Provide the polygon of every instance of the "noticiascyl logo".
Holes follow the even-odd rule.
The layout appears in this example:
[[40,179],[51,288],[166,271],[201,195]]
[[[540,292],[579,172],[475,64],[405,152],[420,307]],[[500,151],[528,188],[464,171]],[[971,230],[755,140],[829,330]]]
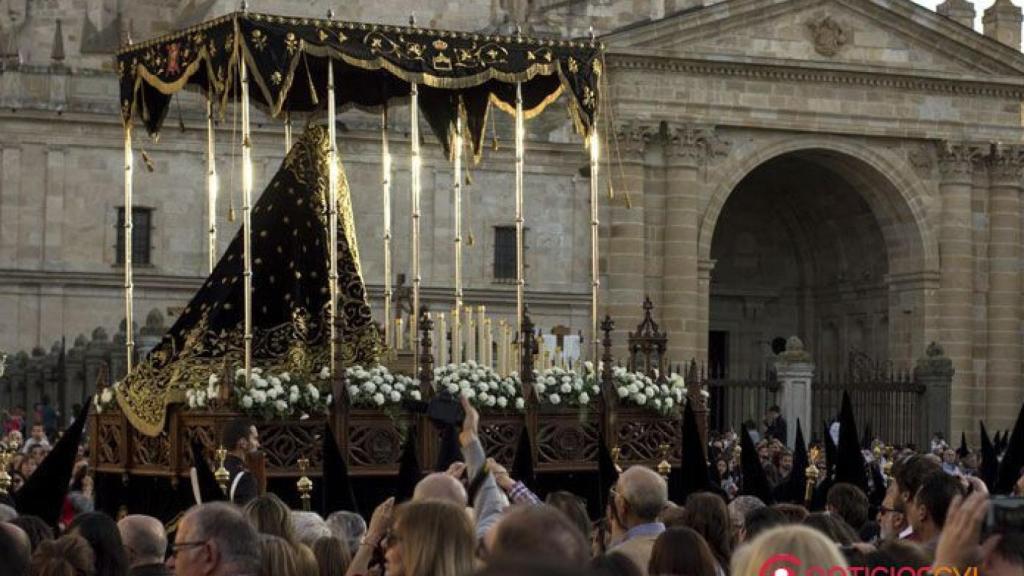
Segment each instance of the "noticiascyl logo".
[[802,565],[800,559],[793,555],[780,553],[773,555],[766,559],[759,569],[758,576],[798,576],[798,570]]

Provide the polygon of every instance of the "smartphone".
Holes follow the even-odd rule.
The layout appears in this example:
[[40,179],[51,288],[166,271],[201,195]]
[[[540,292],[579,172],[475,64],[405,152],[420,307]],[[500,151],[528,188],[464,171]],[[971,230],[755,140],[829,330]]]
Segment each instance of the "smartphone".
[[1024,532],[1024,497],[995,496],[991,498],[984,528],[985,534],[1019,532]]

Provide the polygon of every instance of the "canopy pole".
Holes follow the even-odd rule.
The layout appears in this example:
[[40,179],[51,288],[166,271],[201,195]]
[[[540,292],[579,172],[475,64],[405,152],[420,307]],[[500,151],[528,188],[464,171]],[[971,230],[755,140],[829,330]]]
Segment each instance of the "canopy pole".
[[524,308],[524,289],[525,285],[524,272],[524,239],[523,182],[524,152],[524,138],[525,134],[521,83],[517,82],[516,87],[515,114],[515,214],[516,236],[516,318],[517,334],[521,334]]
[[333,68],[333,60],[328,58],[327,94],[328,124],[330,144],[329,159],[329,188],[328,217],[330,269],[329,273],[330,295],[330,303],[328,308],[330,329],[330,372],[332,381],[336,373],[336,314],[338,294],[337,250],[338,182],[338,153],[336,139],[336,120],[334,75]]
[[595,119],[594,126],[588,138],[590,157],[590,193],[591,215],[591,317],[592,361],[596,367],[600,357],[599,322],[598,302],[600,285],[599,270],[599,211],[598,196],[599,184],[598,180],[600,152],[597,124]]
[[133,359],[135,343],[133,329],[133,290],[134,292],[132,257],[133,245],[132,241],[133,219],[133,158],[131,124],[129,120],[125,125],[124,136],[124,156],[125,170],[124,193],[123,224],[124,274],[126,338],[126,373],[131,373],[133,366]]
[[246,383],[251,382],[252,368],[252,274],[251,196],[253,183],[253,172],[251,152],[249,83],[247,67],[243,57],[240,62],[241,96],[241,136],[242,166],[243,264],[244,294],[244,366]]
[[[453,171],[454,243],[454,273],[455,301],[454,308],[457,312],[452,315],[452,335],[461,335],[461,312],[463,308],[462,245],[462,184],[461,180],[463,139],[462,116],[457,110],[453,149],[453,156],[454,162]],[[453,351],[452,361],[458,364],[461,360],[461,349],[457,352]],[[453,338],[453,346],[457,346],[462,338]],[[438,342],[439,347],[445,342]]]
[[216,207],[219,190],[219,183],[216,166],[215,153],[214,115],[212,99],[207,100],[207,165],[208,169],[207,180],[208,205],[207,209],[208,231],[208,272],[212,273],[216,263],[217,243]]
[[419,354],[421,337],[418,328],[418,318],[420,307],[421,272],[420,265],[420,175],[421,164],[418,103],[418,83],[411,83],[410,104],[411,194],[411,225],[412,301],[413,309],[409,321],[409,327],[411,339],[414,343],[414,374],[419,374]]
[[286,111],[284,117],[284,135],[285,155],[287,155],[291,148],[292,144],[292,122],[290,117],[290,113]]
[[392,338],[392,282],[391,241],[392,237],[391,224],[391,159],[387,131],[387,109],[385,105],[381,113],[381,162],[382,170],[381,177],[383,208],[384,275],[384,341],[389,350],[394,350],[394,345]]

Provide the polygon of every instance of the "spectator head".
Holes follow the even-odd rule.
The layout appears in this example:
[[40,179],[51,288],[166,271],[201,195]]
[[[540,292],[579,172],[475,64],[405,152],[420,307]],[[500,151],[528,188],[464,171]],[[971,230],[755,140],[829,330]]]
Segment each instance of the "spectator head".
[[942,470],[936,459],[921,455],[914,454],[904,459],[895,461],[892,471],[894,482],[890,485],[889,489],[894,491],[898,498],[897,503],[905,509],[916,494],[921,485],[928,476]]
[[[924,548],[913,542],[906,540],[891,539],[880,542],[874,551],[868,553],[864,560],[864,565],[870,568],[883,567],[896,569],[907,566],[920,567],[930,565],[932,560]],[[988,575],[988,570],[981,573]]]
[[553,507],[546,505],[514,507],[504,514],[497,526],[489,554],[489,558],[500,558],[500,561],[542,559],[557,559],[576,567],[583,567],[590,556],[590,547],[577,527],[564,514]]
[[31,545],[28,535],[19,527],[9,523],[0,523],[0,565],[10,570],[12,574],[22,574],[26,572],[31,558]]
[[576,526],[587,541],[591,539],[591,524],[586,507],[586,502],[578,496],[568,491],[557,491],[548,494],[545,502],[561,512]]
[[729,512],[724,501],[717,495],[706,492],[690,494],[685,504],[684,524],[698,533],[703,537],[710,548],[716,559],[723,568],[727,566],[732,553],[733,538],[729,516]]
[[911,524],[915,532],[926,542],[936,537],[944,525],[948,509],[954,497],[963,494],[963,488],[959,478],[942,472],[938,472],[930,476],[923,481],[908,509]]
[[325,521],[316,512],[298,511],[291,511],[290,514],[294,533],[298,542],[310,547],[319,539],[325,537],[330,537],[332,534]]
[[293,545],[297,569],[300,575],[316,575],[318,570],[318,565],[317,560],[313,552],[311,547],[301,543]]
[[684,527],[668,529],[658,536],[654,544],[648,566],[648,574],[652,576],[670,575],[705,576],[716,576],[718,563],[703,537],[694,530]]
[[354,556],[363,535],[365,534],[367,527],[365,520],[358,514],[348,511],[336,511],[329,515],[326,522],[333,535],[345,544],[350,556]]
[[981,573],[987,576],[1016,576],[1024,573],[1024,533],[1018,532],[1013,532],[1001,535],[991,552],[986,555]]
[[291,511],[277,496],[271,493],[267,493],[248,502],[242,509],[244,515],[259,533],[280,536],[293,545],[297,542],[291,519]]
[[659,520],[668,528],[680,526],[685,526],[685,516],[686,512],[684,507],[678,506],[670,508],[665,508],[659,518]]
[[4,522],[8,522],[12,520],[18,516],[17,511],[11,506],[4,504],[0,504],[0,523]]
[[753,510],[748,513],[744,520],[744,525],[740,532],[739,542],[745,542],[751,540],[759,534],[772,528],[788,523],[787,518],[779,511],[771,507],[761,507]]
[[251,421],[242,418],[232,420],[227,424],[222,433],[222,443],[230,452],[237,453],[245,453],[254,452],[260,448],[258,432],[256,428]]
[[23,515],[9,521],[23,530],[29,538],[32,552],[34,553],[41,542],[48,540],[52,540],[54,536],[52,528],[43,520],[37,516],[29,515]]
[[56,540],[43,541],[32,558],[30,566],[30,573],[34,576],[92,576],[96,575],[94,553],[88,542],[83,538],[79,536],[68,534]]
[[779,472],[784,476],[785,476],[791,473],[793,466],[793,454],[787,450],[780,451],[778,458],[778,464]]
[[907,517],[906,510],[899,497],[898,492],[894,489],[887,490],[876,516],[876,520],[879,525],[879,535],[882,540],[888,540],[897,539],[900,533],[906,529],[909,525],[909,521]]
[[819,531],[838,545],[841,546],[849,546],[859,541],[859,536],[855,530],[839,516],[828,512],[816,512],[808,515],[803,524]]
[[737,536],[742,528],[746,517],[749,512],[756,509],[765,507],[764,502],[759,498],[755,496],[745,495],[741,495],[732,500],[728,505],[728,511],[733,533]]
[[37,441],[41,441],[46,439],[45,430],[43,424],[40,422],[34,422],[31,428],[31,438]]
[[588,575],[591,576],[643,576],[643,573],[633,560],[620,553],[613,552],[596,556],[590,561]]
[[386,550],[385,555],[386,575],[391,576],[421,576],[469,574],[473,572],[475,537],[473,527],[462,506],[442,500],[424,500],[406,503],[396,508],[392,525],[385,542]]
[[[805,526],[788,525],[774,528],[763,533],[738,550],[732,559],[730,574],[746,575],[763,573],[764,564],[772,557],[781,554],[787,554],[800,559],[804,566],[830,567],[835,566],[846,566],[845,560],[836,544],[821,533]],[[794,567],[778,564],[779,569],[788,568],[793,571]],[[776,567],[772,565],[767,573],[771,574]]]
[[128,576],[128,565],[122,540],[116,524],[113,519],[102,513],[93,512],[79,515],[69,525],[68,533],[78,535],[85,539],[91,546],[95,560],[96,576]]
[[117,524],[125,550],[130,567],[157,564],[162,564],[167,550],[167,537],[162,523],[155,518],[143,515],[128,515],[121,519]]
[[351,561],[351,557],[345,543],[333,536],[319,538],[314,542],[312,549],[317,562],[319,576],[344,576]]
[[259,537],[260,559],[260,574],[278,576],[299,576],[299,569],[294,548],[289,542],[278,536],[262,533]]
[[664,479],[654,471],[644,466],[632,466],[626,470],[619,476],[616,486],[616,492],[615,503],[617,516],[622,522],[625,528],[629,529],[635,526],[656,521],[667,500],[667,485]]
[[826,502],[827,510],[841,517],[855,530],[859,531],[869,519],[869,505],[867,497],[861,489],[850,483],[840,482],[832,486],[827,493]]
[[178,576],[226,576],[258,573],[261,565],[261,549],[257,531],[234,505],[223,502],[213,502],[196,506],[189,510],[179,523],[171,556],[166,564]]
[[416,484],[413,496],[414,501],[433,499],[444,500],[465,507],[468,500],[466,490],[463,484],[447,473],[436,472],[427,475]]
[[781,513],[786,519],[786,523],[802,523],[806,518],[808,514],[808,510],[803,505],[788,503],[777,503],[771,507]]
[[729,473],[729,464],[726,458],[719,458],[716,462],[716,466],[719,477],[724,479]]

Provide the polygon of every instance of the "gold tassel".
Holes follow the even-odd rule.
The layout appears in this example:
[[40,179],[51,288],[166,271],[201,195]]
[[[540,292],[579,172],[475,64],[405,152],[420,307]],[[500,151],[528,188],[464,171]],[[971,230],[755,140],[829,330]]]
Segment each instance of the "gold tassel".
[[613,185],[611,179],[609,178],[607,183],[608,185],[608,196],[609,200],[613,200],[615,196]]
[[155,167],[153,161],[145,150],[141,148],[141,156],[145,165],[147,172],[152,173],[155,171]]

